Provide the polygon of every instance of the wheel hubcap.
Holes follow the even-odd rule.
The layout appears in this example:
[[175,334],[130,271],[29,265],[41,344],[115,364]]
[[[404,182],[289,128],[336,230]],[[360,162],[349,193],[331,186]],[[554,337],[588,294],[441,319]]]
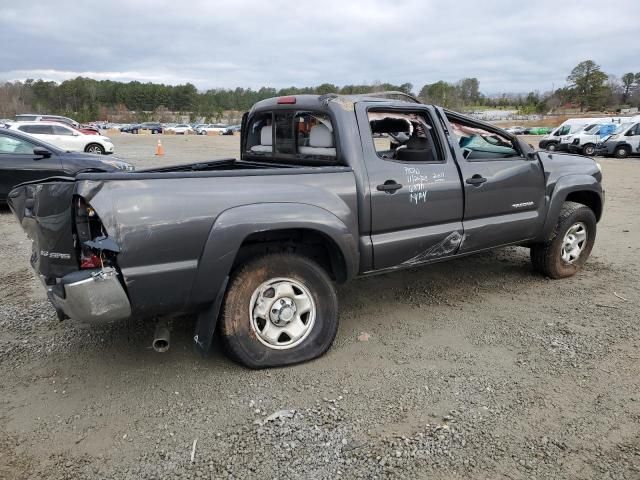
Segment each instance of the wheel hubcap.
[[255,290],[250,300],[250,322],[253,331],[260,342],[273,349],[285,349],[292,348],[304,341],[312,330],[315,322],[316,310],[315,303],[308,289],[298,281],[287,278],[277,278],[266,281]]
[[567,231],[564,237],[562,247],[561,256],[564,262],[571,264],[575,262],[580,256],[587,242],[587,228],[581,221],[571,226]]

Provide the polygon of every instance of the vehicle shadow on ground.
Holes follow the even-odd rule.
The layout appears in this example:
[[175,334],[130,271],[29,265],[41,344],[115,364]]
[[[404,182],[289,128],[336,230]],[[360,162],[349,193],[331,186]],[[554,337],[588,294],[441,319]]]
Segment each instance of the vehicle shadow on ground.
[[[372,319],[383,318],[402,309],[439,307],[444,308],[471,301],[477,301],[483,295],[502,291],[507,287],[525,291],[539,283],[548,281],[531,271],[527,249],[514,247],[479,254],[438,264],[359,279],[338,287],[341,326],[336,339],[337,344],[343,343],[344,336],[353,336],[354,332],[368,331]],[[181,359],[192,362],[197,361],[212,366],[231,363],[224,355],[221,339],[216,335],[209,356],[203,357],[196,352],[193,339],[196,322],[196,315],[176,316],[168,319],[171,331],[171,347],[167,353],[155,353],[151,347],[157,319],[136,319],[104,325],[81,325],[69,320],[57,322],[52,308],[50,316],[44,320],[43,328],[50,331],[54,338],[46,341],[51,354],[61,353],[66,356],[78,355],[89,362],[92,356],[98,361],[106,355],[117,357],[117,362],[127,364],[143,360],[147,366],[161,365]]]

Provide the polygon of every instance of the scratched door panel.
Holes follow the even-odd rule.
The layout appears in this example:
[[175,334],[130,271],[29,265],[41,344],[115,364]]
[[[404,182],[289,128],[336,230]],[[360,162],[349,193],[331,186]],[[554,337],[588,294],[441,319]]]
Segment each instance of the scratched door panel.
[[544,221],[545,203],[544,173],[539,159],[525,156],[517,143],[497,128],[453,113],[440,110],[453,140],[452,145],[457,157],[464,187],[465,205],[463,222],[465,238],[458,252],[466,253],[506,244],[521,242],[535,237]]
[[[371,118],[363,108],[358,117],[370,187],[371,215],[371,237],[374,254],[374,270],[422,264],[455,253],[463,238],[462,222],[463,206],[462,188],[456,165],[444,145],[438,146],[437,153],[430,162],[410,161],[384,157],[386,151],[381,144],[388,141],[383,137],[373,137],[372,127],[367,128]],[[429,121],[427,109],[423,106],[393,112],[418,111]],[[378,186],[393,184],[402,186],[394,191],[380,190]],[[434,127],[431,137],[435,142],[439,142],[439,133]]]

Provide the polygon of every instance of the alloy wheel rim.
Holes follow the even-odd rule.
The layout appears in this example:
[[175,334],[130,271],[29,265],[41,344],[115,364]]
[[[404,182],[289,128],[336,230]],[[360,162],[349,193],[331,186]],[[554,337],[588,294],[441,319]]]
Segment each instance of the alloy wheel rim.
[[316,317],[316,305],[310,292],[301,282],[288,278],[275,278],[262,283],[254,292],[250,301],[249,310],[251,327],[258,340],[266,346],[273,349],[282,350],[293,348],[303,342],[313,329]]

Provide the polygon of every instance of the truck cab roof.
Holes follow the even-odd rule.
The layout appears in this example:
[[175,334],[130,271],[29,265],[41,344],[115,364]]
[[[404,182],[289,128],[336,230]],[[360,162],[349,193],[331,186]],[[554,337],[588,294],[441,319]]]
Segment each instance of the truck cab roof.
[[383,92],[376,92],[364,94],[348,94],[344,95],[332,93],[321,95],[316,95],[306,94],[275,97],[263,100],[257,103],[252,107],[251,112],[283,107],[292,106],[311,109],[326,108],[333,102],[340,104],[353,104],[361,102],[390,103],[395,103],[400,102],[403,104],[409,103],[414,104],[423,104],[420,100],[413,96],[403,92],[389,91]]

